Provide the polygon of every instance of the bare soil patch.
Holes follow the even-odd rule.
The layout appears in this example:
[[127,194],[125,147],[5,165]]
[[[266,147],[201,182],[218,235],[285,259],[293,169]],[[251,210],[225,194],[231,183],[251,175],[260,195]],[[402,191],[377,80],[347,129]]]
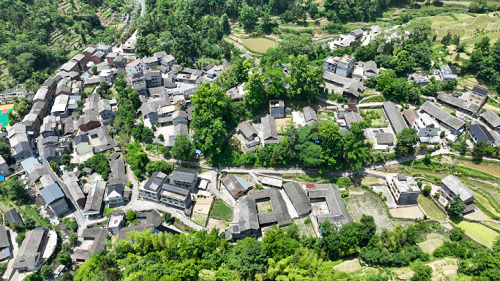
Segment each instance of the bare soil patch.
[[206,228],[209,229],[213,229],[217,228],[218,229],[222,229],[226,227],[226,222],[222,220],[211,218],[209,218]]
[[392,209],[390,209],[390,212],[393,217],[402,218],[412,218],[410,219],[419,218],[424,218],[424,214],[423,213],[418,206],[410,206],[412,207],[407,207]]
[[360,264],[358,259],[357,258],[352,260],[346,261],[338,265],[334,266],[335,271],[336,270],[339,270],[347,273],[351,273],[362,269],[363,268]]

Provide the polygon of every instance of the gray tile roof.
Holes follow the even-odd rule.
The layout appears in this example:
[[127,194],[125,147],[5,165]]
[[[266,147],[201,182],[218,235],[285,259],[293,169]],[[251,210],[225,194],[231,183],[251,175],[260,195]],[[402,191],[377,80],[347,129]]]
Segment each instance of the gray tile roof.
[[246,139],[252,139],[258,136],[258,134],[256,130],[249,122],[245,121],[241,123],[240,123],[238,127],[239,128]]
[[173,172],[171,178],[171,180],[183,182],[189,182],[189,183],[193,182],[198,179],[197,178],[197,170],[195,169],[181,167],[177,167]]
[[82,259],[87,260],[93,253],[97,252],[106,248],[107,236],[107,229],[96,228],[88,228],[83,230],[81,237],[86,240],[94,240],[90,249],[75,249],[73,256],[74,259]]
[[377,135],[376,133],[377,144],[382,145],[390,145],[394,144],[395,140],[394,139],[394,135],[391,133],[378,133]]
[[152,191],[158,191],[158,190],[161,186],[163,182],[167,177],[167,175],[163,173],[159,172],[154,172],[145,184],[144,187],[144,189]]
[[431,102],[427,101],[421,107],[422,110],[435,118],[439,121],[443,123],[452,128],[457,130],[464,126],[465,122],[452,115],[438,107],[437,105]]
[[290,199],[292,203],[298,214],[302,214],[309,213],[311,210],[311,204],[309,199],[304,191],[301,187],[299,183],[295,182],[284,183],[283,188]]
[[454,97],[450,95],[444,93],[440,93],[437,97],[437,100],[443,103],[448,104],[463,110],[470,112],[471,114],[475,114],[479,111],[480,107],[480,106],[473,104],[459,98]]
[[315,122],[319,120],[318,119],[316,112],[309,106],[308,106],[304,108],[303,107],[303,112],[305,121],[307,125],[311,125]]
[[98,180],[91,185],[88,195],[83,214],[90,214],[99,213],[101,210],[103,202],[103,198],[106,188],[106,182],[99,180]]
[[485,96],[489,93],[489,90],[483,87],[479,86],[475,86],[472,90],[472,92],[476,93],[480,95]]
[[123,157],[110,162],[111,174],[109,181],[112,184],[122,183],[124,184],[127,182],[125,164]]
[[479,116],[482,117],[490,127],[495,128],[500,127],[500,116],[497,114],[489,110],[483,113]]
[[46,236],[46,231],[43,227],[39,227],[30,231],[26,233],[25,239],[24,239],[13,263],[13,269],[21,268],[34,267],[38,264],[42,254],[43,253],[39,251],[42,250],[42,247],[38,247],[42,242]]
[[237,198],[239,193],[244,193],[248,190],[248,185],[252,186],[247,182],[247,189],[241,184],[245,182],[243,179],[233,175],[228,175],[230,176],[227,176],[221,180],[224,186],[234,198]]
[[248,195],[242,196],[239,200],[240,210],[239,219],[239,223],[240,231],[243,232],[251,229],[255,230],[259,229],[259,218],[256,206],[256,203],[254,198]]
[[328,184],[312,184],[310,185],[306,185],[306,191],[310,199],[325,199],[329,209],[329,213],[323,214],[319,214],[316,216],[319,222],[321,223],[328,219],[331,223],[336,224],[344,224],[349,223],[354,221],[348,212],[342,200],[340,191],[336,185]]
[[277,223],[279,227],[283,227],[292,223],[286,204],[281,194],[278,189],[272,188],[267,189],[259,190],[249,193],[248,196],[252,197],[256,201],[263,199],[266,199],[270,200],[272,208],[272,212],[264,213],[259,213],[259,225],[265,225]]
[[35,182],[43,175],[48,173],[47,169],[42,165],[43,164],[38,163],[30,166],[27,170],[27,172],[30,178],[33,182]]
[[351,126],[351,123],[358,122],[364,121],[363,120],[363,119],[359,113],[355,112],[352,111],[347,113],[344,116],[344,118],[346,122],[348,128],[352,127]]
[[475,197],[475,194],[464,184],[456,177],[453,175],[448,175],[448,176],[442,179],[441,182],[446,185],[446,187],[452,191],[455,195],[455,196],[459,196],[461,200],[465,202],[466,201],[470,199],[471,197]]
[[5,213],[5,216],[10,226],[11,225],[15,222],[18,223],[23,223],[23,221],[19,214],[15,209],[12,209]]
[[10,247],[10,242],[8,237],[7,232],[4,225],[0,225],[0,248]]
[[266,116],[261,118],[261,121],[263,133],[263,138],[265,143],[279,143],[279,139],[274,116],[268,115]]
[[494,139],[490,133],[485,126],[478,124],[473,124],[469,126],[469,131],[472,132],[477,139],[477,142],[484,141],[492,140],[493,141]]
[[377,66],[376,62],[372,61],[366,61],[368,62],[364,62],[363,67],[363,72],[371,71],[376,73],[377,71]]
[[403,129],[407,128],[407,126],[401,115],[400,111],[393,102],[389,101],[388,101],[383,104],[383,109],[396,134],[401,132]]
[[131,226],[123,228],[119,231],[118,238],[119,240],[123,240],[126,239],[127,233],[134,230],[140,232],[144,231],[146,229],[151,229],[153,230],[161,225],[163,221],[162,217],[157,213],[155,212],[145,212],[143,213],[136,213],[136,217],[139,221],[139,223],[133,226]]
[[457,71],[456,70],[453,66],[447,65],[442,65],[441,67],[440,65],[440,70],[442,74],[453,74],[457,75]]

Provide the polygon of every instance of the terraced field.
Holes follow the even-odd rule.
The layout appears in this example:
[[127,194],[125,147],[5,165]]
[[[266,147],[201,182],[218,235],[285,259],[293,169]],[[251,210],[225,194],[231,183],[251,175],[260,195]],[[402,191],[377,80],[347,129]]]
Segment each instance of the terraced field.
[[[476,15],[470,14],[451,14],[449,15],[443,15],[428,17],[432,22],[435,34],[437,34],[437,40],[442,39],[445,34],[449,33],[452,35],[458,35],[462,42],[472,45],[476,42],[487,36],[494,42],[500,38],[500,31],[499,16],[496,14],[485,15],[485,14]],[[478,30],[484,30],[490,32],[483,35],[478,36],[476,32]]]

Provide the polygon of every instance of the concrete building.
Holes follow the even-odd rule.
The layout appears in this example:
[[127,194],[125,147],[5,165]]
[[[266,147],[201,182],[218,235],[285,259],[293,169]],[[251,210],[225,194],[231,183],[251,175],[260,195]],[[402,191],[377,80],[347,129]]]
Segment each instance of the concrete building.
[[120,229],[124,226],[125,222],[125,213],[121,210],[117,211],[115,211],[110,214],[110,216],[107,230],[113,235],[115,235],[119,233]]
[[128,75],[139,73],[142,73],[144,66],[140,60],[133,60],[129,62],[128,62],[125,67],[125,70]]
[[354,69],[355,57],[346,54],[338,61],[335,73],[343,77],[347,77],[350,76]]
[[442,126],[449,130],[456,135],[460,135],[463,129],[465,122],[456,117],[452,115],[440,108],[435,104],[431,102],[427,101],[421,106],[422,112],[424,112],[435,118],[440,124]]
[[330,56],[323,60],[323,68],[328,72],[335,73],[338,61],[340,60],[340,57],[336,57]]
[[437,136],[440,132],[440,128],[436,121],[431,118],[428,114],[424,113],[420,113],[416,119],[414,120],[413,125],[412,127],[416,129],[417,131],[417,135],[420,137],[428,137]]
[[124,193],[124,187],[125,187],[123,183],[117,183],[115,184],[111,184],[107,186],[107,189],[104,198],[104,202],[111,207],[117,206],[125,204]]
[[192,204],[191,194],[190,190],[186,189],[167,183],[163,183],[162,187],[161,198],[161,203],[175,207],[183,209],[186,216],[190,216],[191,214],[193,205]]
[[411,175],[405,176],[407,175],[398,174],[397,176],[387,177],[386,181],[390,191],[395,200],[398,205],[418,205],[417,199],[420,193],[420,189],[417,184],[417,183]]
[[159,202],[160,198],[161,188],[164,182],[168,182],[167,175],[163,173],[159,172],[154,172],[148,180],[144,185],[139,187],[139,193],[142,198],[146,200],[150,200],[155,202]]
[[19,99],[24,98],[22,97],[27,97],[28,93],[28,92],[24,86],[21,85],[16,88],[11,89],[7,89],[5,90],[0,93],[0,103],[4,104],[4,103],[8,104],[13,102],[12,100],[15,96]]
[[198,182],[197,171],[196,169],[177,167],[173,172],[170,178],[171,183],[177,186],[188,189],[193,192],[195,189],[197,182]]
[[439,75],[441,82],[447,82],[451,80],[456,80],[457,78],[457,72],[456,70],[453,66],[449,65],[441,65],[439,71]]
[[10,170],[9,166],[3,157],[0,154],[0,175],[6,177],[12,174],[12,171]]
[[275,118],[284,118],[285,116],[285,105],[283,100],[270,100],[269,103],[269,115],[270,115]]
[[283,185],[283,181],[282,179],[267,177],[263,177],[261,182],[263,187],[266,188],[276,188],[281,189],[282,185]]

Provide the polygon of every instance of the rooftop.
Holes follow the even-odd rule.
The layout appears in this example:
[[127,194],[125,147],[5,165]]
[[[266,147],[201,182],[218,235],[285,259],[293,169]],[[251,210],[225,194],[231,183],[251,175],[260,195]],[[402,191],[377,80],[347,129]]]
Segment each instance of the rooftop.
[[403,129],[407,128],[407,126],[402,117],[400,111],[393,102],[389,101],[388,101],[383,104],[383,108],[396,134],[401,132]]
[[456,177],[453,175],[448,175],[448,176],[442,179],[441,182],[447,186],[454,194],[455,196],[459,196],[461,200],[465,202],[466,201],[475,196],[475,194]]
[[452,128],[457,130],[463,127],[465,123],[461,120],[445,111],[440,108],[434,103],[427,101],[421,107],[422,110],[435,118],[439,121],[443,123]]
[[352,222],[354,221],[348,212],[342,200],[341,193],[336,185],[328,184],[311,184],[306,186],[306,191],[308,196],[311,200],[324,199],[328,205],[329,213],[325,214],[317,214],[316,216],[319,222],[321,223],[328,219],[332,224],[339,224],[341,225]]
[[299,183],[295,182],[284,183],[283,188],[290,199],[292,203],[298,214],[302,214],[307,213],[311,211],[311,205],[309,199],[304,191],[301,187]]

